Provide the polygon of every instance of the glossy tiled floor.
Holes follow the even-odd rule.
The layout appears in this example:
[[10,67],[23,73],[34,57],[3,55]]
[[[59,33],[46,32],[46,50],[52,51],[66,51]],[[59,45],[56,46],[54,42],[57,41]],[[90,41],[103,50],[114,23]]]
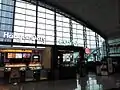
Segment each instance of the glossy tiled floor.
[[[112,88],[118,87],[120,82],[119,79],[120,81],[120,74],[118,74],[112,75],[108,77],[109,76],[97,76],[93,74],[89,74],[87,77],[81,78],[79,79],[81,80],[65,80],[57,81],[41,82],[36,82],[32,83],[32,82],[27,83],[19,84],[15,86],[10,84],[8,85],[0,84],[0,90],[108,90]],[[115,90],[114,88],[113,90]]]

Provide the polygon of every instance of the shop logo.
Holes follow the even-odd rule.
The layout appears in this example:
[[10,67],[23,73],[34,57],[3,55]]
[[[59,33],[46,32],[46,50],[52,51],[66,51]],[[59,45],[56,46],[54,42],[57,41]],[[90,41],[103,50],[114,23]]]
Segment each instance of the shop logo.
[[12,39],[23,40],[30,40],[35,41],[35,40],[39,41],[43,43],[45,43],[45,38],[40,37],[36,37],[35,35],[30,36],[16,35],[14,33],[8,32],[4,32],[3,37],[4,38]]
[[72,44],[76,46],[81,45],[81,44],[76,41],[64,40],[59,39],[58,44],[65,45],[71,45]]

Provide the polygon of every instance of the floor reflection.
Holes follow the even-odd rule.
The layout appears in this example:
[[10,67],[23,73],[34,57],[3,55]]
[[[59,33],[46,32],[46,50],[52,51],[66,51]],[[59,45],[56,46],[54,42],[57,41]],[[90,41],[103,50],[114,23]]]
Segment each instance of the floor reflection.
[[99,83],[98,83],[97,79],[95,75],[88,75],[87,77],[83,77],[79,79],[77,79],[77,88],[74,90],[103,90],[103,85]]
[[117,90],[115,89],[111,89],[114,88],[119,88],[120,86],[120,76],[119,78],[120,74],[116,74],[108,76],[97,76],[94,74],[90,74],[86,77],[84,77],[77,80],[77,88],[74,90]]
[[[64,80],[52,81],[36,82],[22,83],[15,86],[16,85],[8,84],[9,85],[5,84],[0,84],[0,90],[108,90],[112,88],[120,87],[120,79],[119,75],[120,77],[119,73],[118,75],[104,76],[97,76],[94,74],[89,74],[88,76],[80,78],[81,79],[73,80]],[[77,89],[76,87],[77,85]]]

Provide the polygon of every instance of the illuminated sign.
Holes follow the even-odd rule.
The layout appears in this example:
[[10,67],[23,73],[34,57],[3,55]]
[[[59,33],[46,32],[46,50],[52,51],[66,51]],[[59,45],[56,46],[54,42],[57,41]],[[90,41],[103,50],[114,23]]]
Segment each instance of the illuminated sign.
[[5,49],[7,50],[0,50],[0,52],[27,52],[31,53],[33,51],[31,50],[14,50],[10,49],[12,50],[8,49],[9,50]]
[[86,54],[90,54],[91,52],[89,48],[86,48],[85,51]]
[[23,64],[6,64],[5,67],[25,67],[27,65]]
[[75,45],[79,46],[77,45],[82,45],[76,41],[64,40],[60,40],[62,39],[58,40],[58,44],[67,45],[71,45],[71,44]]
[[30,36],[26,36],[22,35],[24,36],[20,35],[15,35],[14,33],[8,32],[4,32],[3,37],[5,38],[12,39],[25,40],[30,40],[34,41],[35,40],[39,41],[43,43],[45,42],[45,38],[40,37],[36,37],[35,35]]

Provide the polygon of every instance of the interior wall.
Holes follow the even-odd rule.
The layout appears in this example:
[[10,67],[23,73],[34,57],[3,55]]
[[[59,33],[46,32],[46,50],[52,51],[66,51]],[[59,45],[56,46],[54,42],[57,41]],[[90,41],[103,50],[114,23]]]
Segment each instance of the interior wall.
[[51,67],[51,47],[46,47],[43,52],[43,62],[42,62],[45,69],[50,69]]

